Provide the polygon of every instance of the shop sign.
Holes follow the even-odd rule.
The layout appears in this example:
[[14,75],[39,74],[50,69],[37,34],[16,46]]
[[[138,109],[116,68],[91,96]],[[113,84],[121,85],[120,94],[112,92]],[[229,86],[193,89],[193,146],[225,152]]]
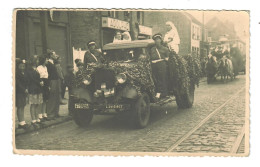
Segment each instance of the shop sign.
[[147,35],[151,36],[152,34],[152,28],[141,25],[139,25],[139,34]]
[[102,27],[113,28],[111,29],[116,29],[124,31],[130,31],[130,27],[128,22],[112,18],[106,17],[102,17]]

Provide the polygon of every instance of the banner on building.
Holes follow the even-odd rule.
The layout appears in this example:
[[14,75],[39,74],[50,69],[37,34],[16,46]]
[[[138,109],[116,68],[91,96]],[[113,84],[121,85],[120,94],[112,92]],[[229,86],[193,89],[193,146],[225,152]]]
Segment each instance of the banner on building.
[[103,27],[109,28],[116,29],[124,31],[130,31],[130,26],[128,22],[112,18],[106,17],[102,17],[102,27]]

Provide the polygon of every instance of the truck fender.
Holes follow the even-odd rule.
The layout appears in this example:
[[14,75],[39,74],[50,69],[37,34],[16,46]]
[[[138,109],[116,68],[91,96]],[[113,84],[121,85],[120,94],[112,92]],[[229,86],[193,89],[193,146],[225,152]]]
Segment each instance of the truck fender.
[[122,92],[122,97],[132,99],[134,99],[138,97],[138,94],[136,89],[132,87],[128,87],[124,88],[124,90]]
[[75,88],[71,91],[73,92],[71,93],[74,98],[83,99],[84,99],[91,103],[93,98],[92,97],[90,91],[86,89],[82,88]]

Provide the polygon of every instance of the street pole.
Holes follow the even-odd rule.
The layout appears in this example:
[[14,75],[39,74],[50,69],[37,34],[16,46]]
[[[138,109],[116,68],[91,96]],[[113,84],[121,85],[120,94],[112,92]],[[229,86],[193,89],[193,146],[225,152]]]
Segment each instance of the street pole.
[[40,11],[40,25],[41,29],[42,45],[42,53],[45,54],[47,53],[48,45],[48,24],[47,11]]
[[202,25],[203,23],[202,27],[203,25],[202,34],[202,41],[204,44],[205,38],[204,40],[205,36],[205,29],[204,16],[204,11],[201,12],[203,12],[202,15]]

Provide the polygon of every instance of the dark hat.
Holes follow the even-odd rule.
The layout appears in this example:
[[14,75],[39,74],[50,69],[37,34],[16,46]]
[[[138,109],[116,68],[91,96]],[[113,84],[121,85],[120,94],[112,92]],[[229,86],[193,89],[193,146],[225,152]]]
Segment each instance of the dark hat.
[[94,45],[96,44],[94,40],[92,40],[88,42],[87,45],[87,46]]
[[155,40],[156,38],[160,38],[162,41],[162,34],[161,33],[157,33],[153,35],[152,39]]

